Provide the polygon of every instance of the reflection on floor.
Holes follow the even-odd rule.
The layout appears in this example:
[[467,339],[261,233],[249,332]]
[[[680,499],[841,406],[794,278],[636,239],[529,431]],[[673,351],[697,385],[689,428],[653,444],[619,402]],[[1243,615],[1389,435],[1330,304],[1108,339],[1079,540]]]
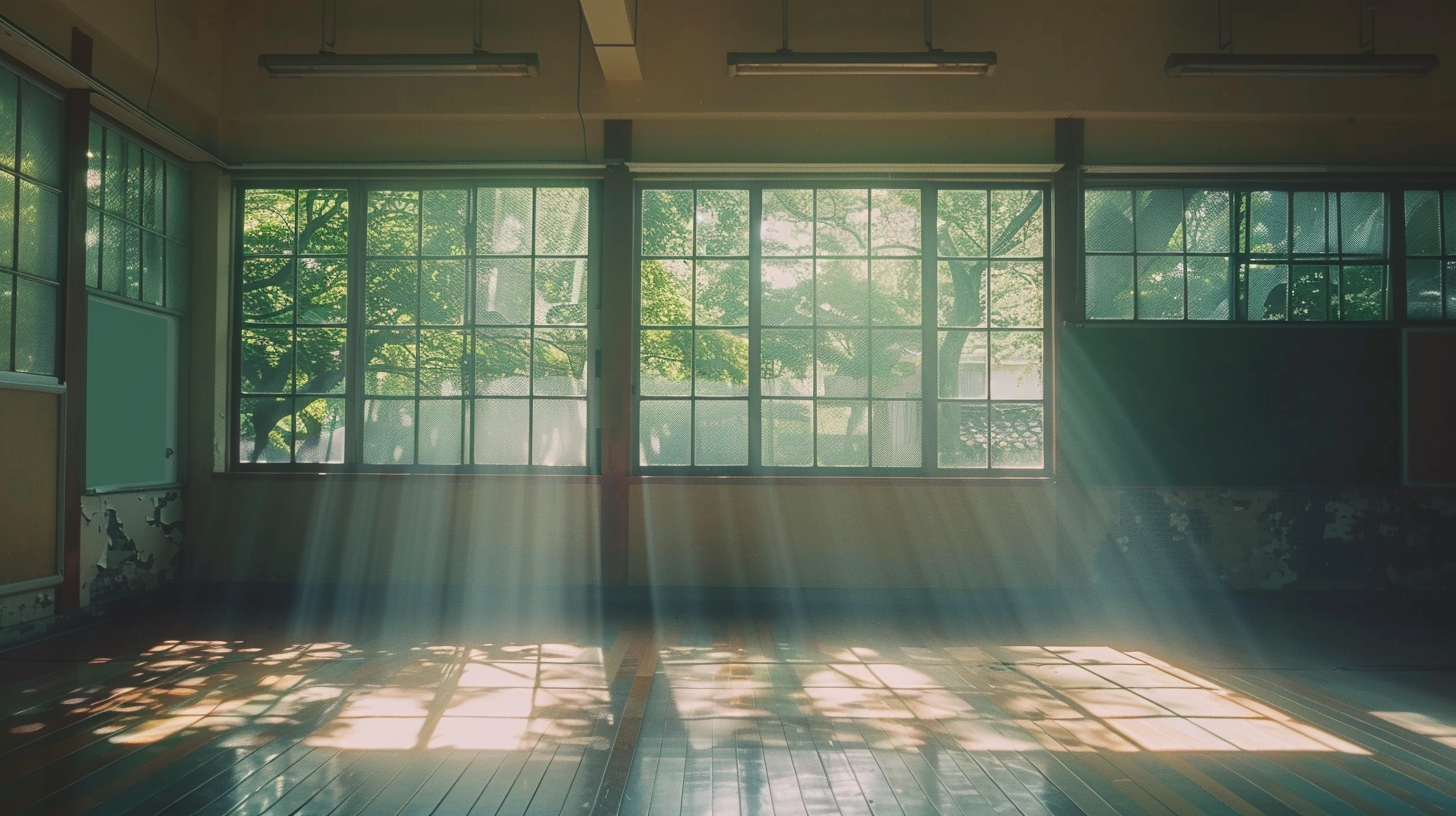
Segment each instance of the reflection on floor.
[[491,814],[541,813],[716,814],[724,813],[1267,814],[1456,813],[1456,720],[1448,698],[1400,690],[1400,671],[1348,682],[1332,670],[1208,667],[1118,644],[1001,641],[979,637],[971,628],[902,620],[808,622],[764,616],[699,616],[560,628],[539,635],[397,643],[380,637],[291,643],[274,630],[143,643],[160,622],[83,633],[1,655],[0,788],[6,813]]

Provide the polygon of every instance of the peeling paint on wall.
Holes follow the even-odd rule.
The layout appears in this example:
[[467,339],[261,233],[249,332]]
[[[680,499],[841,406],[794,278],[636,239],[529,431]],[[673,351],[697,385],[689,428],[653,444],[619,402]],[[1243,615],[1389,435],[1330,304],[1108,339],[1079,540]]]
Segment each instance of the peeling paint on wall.
[[1456,491],[1376,489],[1108,489],[1116,498],[1117,511],[1097,559],[1097,579],[1114,580],[1120,575],[1145,576],[1175,571],[1182,575],[1204,575],[1230,589],[1397,589],[1448,599],[1456,590]]
[[56,588],[47,588],[0,597],[0,644],[23,640],[37,635],[45,630],[48,622],[54,620],[56,605]]
[[175,581],[177,576],[177,557],[183,541],[182,501],[179,490],[132,492],[82,497],[82,569],[81,602],[83,606],[111,601],[140,593]]

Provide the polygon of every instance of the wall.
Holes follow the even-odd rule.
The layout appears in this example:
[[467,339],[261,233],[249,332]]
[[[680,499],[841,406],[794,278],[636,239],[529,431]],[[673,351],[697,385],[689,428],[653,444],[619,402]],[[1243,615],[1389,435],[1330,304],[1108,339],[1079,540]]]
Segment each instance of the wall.
[[83,607],[122,599],[175,582],[179,576],[180,551],[183,541],[182,490],[174,489],[122,492],[82,496],[81,581],[81,603]]
[[[58,471],[60,395],[0,386],[0,451],[4,452],[4,466],[0,468],[0,519],[5,520],[0,530],[0,587],[59,575],[58,548]],[[0,589],[0,643],[34,630],[54,613],[56,597],[54,586],[6,594]]]

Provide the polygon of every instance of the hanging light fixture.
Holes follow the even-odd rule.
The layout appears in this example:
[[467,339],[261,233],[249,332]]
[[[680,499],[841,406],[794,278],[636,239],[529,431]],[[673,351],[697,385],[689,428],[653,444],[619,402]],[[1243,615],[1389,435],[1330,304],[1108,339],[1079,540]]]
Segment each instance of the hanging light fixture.
[[732,52],[727,55],[728,76],[843,75],[936,75],[987,76],[994,72],[998,57],[995,52],[947,52],[933,47],[932,33],[931,0],[923,0],[926,52],[795,52],[788,47],[788,0],[782,0],[782,46],[778,51],[757,53]]
[[258,65],[273,78],[330,77],[454,77],[458,76],[533,77],[538,73],[538,56],[533,53],[498,54],[485,51],[483,47],[481,0],[476,0],[474,50],[468,53],[386,54],[338,54],[333,51],[336,36],[337,0],[323,0],[320,52],[313,54],[267,54],[259,56]]
[[1358,7],[1358,43],[1363,53],[1345,54],[1237,54],[1228,52],[1232,45],[1232,29],[1231,0],[1218,0],[1219,53],[1171,53],[1164,64],[1165,73],[1171,77],[1243,76],[1248,77],[1394,77],[1427,75],[1441,64],[1436,54],[1374,54],[1373,8],[1367,0],[1361,0]]

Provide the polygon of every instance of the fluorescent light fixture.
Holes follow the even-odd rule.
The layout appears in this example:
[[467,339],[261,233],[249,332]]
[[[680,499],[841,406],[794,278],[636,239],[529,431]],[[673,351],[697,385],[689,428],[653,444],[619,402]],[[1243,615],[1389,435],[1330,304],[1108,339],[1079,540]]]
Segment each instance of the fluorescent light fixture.
[[1165,64],[1165,72],[1171,77],[1212,76],[1354,77],[1425,76],[1440,65],[1436,54],[1233,54],[1223,53],[1198,54],[1176,53],[1170,55]]
[[842,75],[944,75],[987,76],[994,72],[997,59],[995,52],[947,52],[936,50],[921,52],[798,52],[781,50],[776,52],[756,53],[728,53],[727,58],[728,76]]
[[452,76],[535,77],[538,70],[538,59],[535,53],[504,54],[474,52],[462,54],[268,54],[259,57],[258,65],[275,79],[315,76],[353,77]]

